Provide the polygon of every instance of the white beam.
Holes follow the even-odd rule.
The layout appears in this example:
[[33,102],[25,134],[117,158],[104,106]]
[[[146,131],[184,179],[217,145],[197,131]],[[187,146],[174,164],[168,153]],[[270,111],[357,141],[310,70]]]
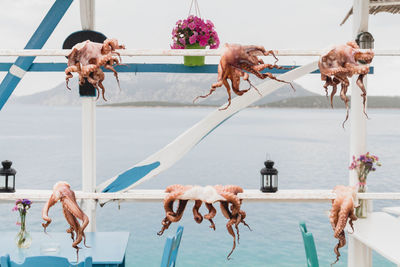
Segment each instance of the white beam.
[[[95,192],[96,184],[96,102],[95,97],[81,97],[82,107],[82,188],[83,192],[90,193]],[[80,0],[80,7],[81,25],[83,30],[94,30],[95,24],[95,4],[94,0]],[[82,208],[89,218],[89,224],[87,227],[87,231],[92,232],[96,231],[96,202],[92,199],[84,199],[82,202]]]
[[[363,111],[363,99],[361,95],[362,92],[356,83],[356,77],[353,77],[351,81],[351,100],[350,121],[351,125],[350,140],[350,163],[354,154],[357,157],[362,154],[366,153],[366,123],[367,119]],[[364,244],[356,240],[350,235],[348,247],[348,267],[357,267],[361,266],[366,267],[372,267],[372,250]],[[353,30],[352,39],[355,40],[358,34],[362,32],[368,31],[369,5],[369,0],[353,0]],[[358,183],[357,171],[353,170],[349,172],[349,185],[355,185]],[[366,88],[367,86],[367,77],[364,77],[364,82]]]
[[[170,50],[152,49],[129,49],[125,50],[117,50],[123,56],[135,57],[140,56],[220,56],[222,53],[222,49],[212,50],[200,50],[188,49],[176,50],[168,49]],[[63,57],[68,55],[72,50],[66,49],[65,50],[59,49],[0,49],[0,56],[61,56]],[[319,56],[328,50],[324,49],[298,50],[288,49],[282,49],[278,50],[274,50],[277,56]],[[376,56],[400,56],[400,49],[396,49],[394,50],[374,50]]]
[[380,2],[380,1],[378,2],[373,2],[369,3],[369,7],[387,6],[400,5],[400,1],[394,1],[390,2],[392,1],[382,2],[384,1]]
[[81,25],[83,30],[94,30],[95,24],[95,1],[93,0],[80,0],[80,11]]
[[[96,108],[96,102],[95,97],[81,97],[82,107],[82,191],[90,193],[95,192],[96,184]],[[96,203],[92,200],[86,200],[82,202],[82,208],[84,212],[88,215],[89,219],[88,231],[94,232],[96,228]]]
[[[242,199],[246,202],[329,202],[337,196],[330,190],[280,190],[275,193],[263,193],[256,189],[245,189],[243,193],[239,193],[238,197]],[[95,193],[91,192],[75,191],[75,193],[77,200],[116,200],[132,202],[133,201],[153,201],[162,202],[167,194],[163,189],[136,189],[121,193]],[[46,202],[52,193],[52,190],[27,190],[19,189],[14,193],[0,194],[0,203],[5,202],[12,202],[18,199],[28,198],[29,199],[36,202]],[[360,199],[387,200],[400,200],[400,192],[381,192],[379,193],[360,193],[356,195]]]

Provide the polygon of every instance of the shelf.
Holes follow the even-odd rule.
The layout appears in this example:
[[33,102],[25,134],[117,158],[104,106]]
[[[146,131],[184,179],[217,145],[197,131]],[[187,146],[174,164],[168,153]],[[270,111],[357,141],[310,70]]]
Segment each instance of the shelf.
[[[280,190],[275,193],[263,193],[256,189],[246,189],[242,194],[237,195],[245,201],[258,202],[326,202],[335,198],[335,194],[330,190]],[[166,194],[163,190],[132,190],[122,193],[88,193],[80,191],[76,191],[76,199],[93,199],[105,201],[109,200],[130,201],[162,201]],[[0,202],[11,202],[19,199],[28,198],[33,201],[47,201],[52,193],[52,190],[18,190],[14,193],[0,193]],[[358,194],[359,199],[384,200],[400,200],[400,193],[384,192],[386,193],[362,193]]]

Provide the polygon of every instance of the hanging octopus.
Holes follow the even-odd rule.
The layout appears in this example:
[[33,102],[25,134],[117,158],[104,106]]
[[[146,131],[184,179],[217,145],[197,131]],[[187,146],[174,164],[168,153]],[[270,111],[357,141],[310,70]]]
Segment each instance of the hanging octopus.
[[[213,84],[208,94],[196,97],[193,101],[194,102],[201,98],[205,98],[211,95],[215,90],[223,85],[225,86],[228,94],[228,103],[226,107],[218,109],[221,110],[225,110],[231,105],[231,89],[227,79],[231,80],[232,90],[236,95],[240,96],[249,91],[253,87],[261,95],[257,88],[253,86],[249,79],[249,75],[247,72],[251,73],[262,79],[269,78],[281,82],[290,84],[294,91],[294,89],[291,83],[278,79],[270,73],[262,73],[260,72],[266,69],[291,69],[272,64],[264,64],[263,60],[258,58],[257,56],[266,56],[271,55],[276,59],[275,64],[278,60],[272,50],[267,51],[263,46],[248,45],[244,46],[236,44],[225,44],[225,49],[221,57],[218,67],[218,82]],[[239,87],[241,77],[248,82],[250,87],[248,89],[240,90]]]
[[125,45],[119,45],[117,39],[106,39],[103,44],[94,42],[88,40],[77,44],[73,47],[71,52],[68,56],[68,66],[65,70],[66,78],[66,85],[68,89],[70,89],[68,85],[69,79],[73,77],[72,72],[77,72],[79,75],[79,84],[83,85],[86,80],[96,88],[97,92],[97,100],[99,97],[99,88],[101,89],[102,97],[105,101],[107,101],[104,95],[105,89],[102,82],[104,81],[105,76],[101,68],[102,66],[107,69],[113,72],[119,86],[118,74],[114,68],[115,65],[119,65],[120,61],[120,55],[115,49],[125,49]]
[[358,219],[357,218],[354,213],[356,193],[355,188],[348,186],[339,185],[334,188],[333,192],[336,194],[336,198],[332,202],[332,207],[329,218],[334,232],[334,237],[338,239],[338,244],[335,246],[334,251],[336,255],[336,261],[331,264],[335,264],[339,259],[340,255],[339,248],[343,247],[346,243],[345,231],[344,230],[348,221],[351,228],[354,232],[353,221]]
[[[249,227],[245,221],[246,213],[240,209],[242,201],[237,195],[238,193],[242,193],[243,189],[239,186],[231,185],[224,186],[220,185],[212,186],[204,186],[206,187],[188,185],[186,186],[177,184],[166,187],[166,193],[168,193],[164,200],[164,207],[166,215],[162,222],[163,227],[158,233],[158,235],[162,235],[166,229],[168,229],[171,223],[180,221],[188,201],[190,200],[194,200],[195,204],[192,210],[193,211],[194,219],[197,223],[201,223],[206,218],[210,223],[210,228],[215,229],[215,224],[212,219],[215,217],[217,211],[212,204],[219,201],[222,214],[229,220],[226,226],[229,233],[233,238],[233,247],[227,257],[229,259],[236,246],[236,236],[232,226],[235,226],[238,242],[239,240],[239,224],[242,223],[246,226]],[[199,211],[200,207],[204,201],[209,213],[203,216]],[[173,210],[173,205],[175,200],[180,200],[176,211]]]
[[[85,247],[86,247],[86,241],[84,231],[88,224],[89,224],[89,220],[87,216],[80,208],[76,201],[75,194],[71,189],[69,184],[65,182],[57,182],[53,188],[53,192],[48,201],[45,205],[42,210],[42,217],[47,223],[41,223],[46,233],[46,229],[52,221],[48,216],[49,209],[59,201],[63,204],[62,205],[64,216],[70,226],[71,227],[65,231],[70,234],[73,241],[72,247],[76,249],[78,255],[79,248],[78,246],[83,238]],[[82,224],[79,223],[78,219],[82,221]]]
[[370,71],[368,65],[361,65],[357,62],[364,64],[370,64],[374,57],[374,53],[372,50],[362,51],[356,43],[353,41],[347,43],[344,45],[337,45],[327,53],[321,56],[318,64],[321,74],[321,80],[325,81],[324,87],[327,97],[328,95],[328,87],[331,86],[332,90],[330,97],[331,102],[331,106],[333,109],[333,97],[337,91],[337,85],[340,84],[341,88],[340,97],[345,104],[347,112],[345,120],[342,125],[343,127],[349,116],[349,106],[348,104],[349,100],[346,94],[350,83],[348,79],[354,75],[359,75],[356,82],[362,93],[364,109],[363,110],[364,114],[368,117],[365,110],[366,96],[366,90],[363,81],[364,76]]

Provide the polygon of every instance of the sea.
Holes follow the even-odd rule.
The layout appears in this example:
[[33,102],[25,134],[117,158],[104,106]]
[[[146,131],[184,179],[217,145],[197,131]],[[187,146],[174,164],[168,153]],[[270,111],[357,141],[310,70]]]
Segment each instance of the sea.
[[[279,172],[279,190],[292,189],[331,189],[340,184],[348,184],[350,121],[341,127],[346,111],[342,109],[295,109],[249,108],[238,113],[215,130],[171,168],[137,187],[137,189],[162,189],[172,184],[210,185],[221,184],[235,184],[247,189],[258,189],[260,185],[260,171],[266,158],[273,160]],[[174,234],[178,225],[185,226],[176,266],[307,266],[301,234],[299,230],[299,221],[305,221],[309,230],[314,235],[320,266],[328,266],[336,259],[333,249],[337,242],[334,238],[327,213],[332,205],[328,202],[317,203],[271,202],[242,203],[242,208],[247,214],[246,222],[250,225],[252,231],[240,225],[240,242],[229,261],[226,257],[232,247],[233,240],[226,230],[226,222],[217,205],[216,232],[209,228],[208,220],[198,225],[193,219],[190,202],[181,221],[173,224],[161,237],[157,235],[165,215],[162,202],[113,202],[97,208],[97,231],[130,231],[130,237],[126,256],[127,266],[159,266],[166,237]],[[50,189],[58,181],[68,181],[76,191],[81,189],[81,107],[52,107],[9,104],[0,113],[0,160],[13,160],[13,167],[17,170],[16,189]],[[98,107],[97,112],[97,184],[129,168],[160,149],[214,110],[213,108],[116,108]],[[382,166],[368,176],[368,192],[400,192],[399,174],[400,170],[400,110],[388,109],[369,109],[367,144],[368,151],[379,156]],[[2,203],[0,207],[0,231],[17,231],[17,214],[11,211],[13,203]],[[42,232],[41,210],[44,203],[33,203],[27,218],[27,230],[34,232]],[[50,212],[53,222],[47,231],[65,231],[68,227],[58,203]],[[374,211],[380,211],[383,207],[400,205],[398,201],[374,201]],[[396,266],[374,252],[373,257],[374,266]],[[341,249],[342,256],[336,266],[347,266],[347,245]],[[203,214],[207,211],[202,207]]]

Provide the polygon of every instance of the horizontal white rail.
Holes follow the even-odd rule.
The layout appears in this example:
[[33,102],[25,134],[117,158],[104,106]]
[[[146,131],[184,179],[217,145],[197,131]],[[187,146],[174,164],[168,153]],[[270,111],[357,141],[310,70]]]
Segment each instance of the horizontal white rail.
[[[330,190],[280,190],[275,193],[263,193],[256,189],[248,189],[237,195],[245,201],[259,201],[266,202],[270,201],[281,202],[324,202],[329,201],[335,198],[335,194]],[[122,193],[88,193],[80,191],[75,192],[77,199],[92,199],[109,201],[107,200],[130,201],[162,201],[167,194],[162,190],[145,190],[132,190]],[[36,202],[46,202],[52,193],[52,190],[18,190],[14,193],[0,193],[0,202],[11,202],[20,199],[27,198]],[[358,199],[385,200],[400,200],[400,193],[385,192],[383,193],[358,193]]]
[[387,6],[400,5],[400,1],[395,1],[389,2],[390,1],[386,2],[373,2],[369,4],[370,7],[385,6]]
[[[201,49],[197,50],[193,49],[171,49],[167,50],[147,49],[133,49],[129,50],[117,50],[123,56],[220,56],[222,52],[222,49],[217,49],[213,50],[209,49]],[[67,56],[71,50],[51,49],[0,49],[0,56]],[[319,56],[327,50],[294,50],[282,49],[280,50],[274,50],[275,54],[279,56]],[[400,56],[400,50],[375,50],[375,56]]]

